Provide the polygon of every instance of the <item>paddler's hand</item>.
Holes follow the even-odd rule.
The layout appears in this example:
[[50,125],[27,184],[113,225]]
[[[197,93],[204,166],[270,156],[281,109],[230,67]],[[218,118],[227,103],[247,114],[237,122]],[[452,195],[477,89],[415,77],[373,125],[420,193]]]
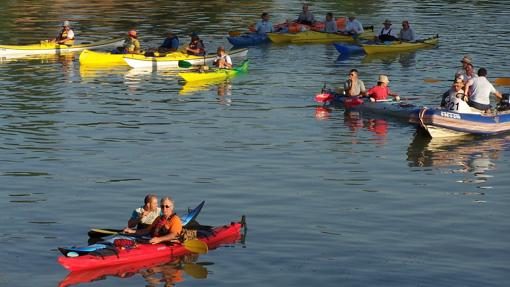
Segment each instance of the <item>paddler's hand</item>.
[[162,240],[158,237],[154,237],[150,239],[149,242],[151,244],[157,244],[161,242]]
[[123,231],[123,233],[129,234],[133,234],[137,232],[136,231],[130,228],[125,228]]
[[400,101],[400,97],[398,96],[396,96],[395,99],[395,101],[399,102]]

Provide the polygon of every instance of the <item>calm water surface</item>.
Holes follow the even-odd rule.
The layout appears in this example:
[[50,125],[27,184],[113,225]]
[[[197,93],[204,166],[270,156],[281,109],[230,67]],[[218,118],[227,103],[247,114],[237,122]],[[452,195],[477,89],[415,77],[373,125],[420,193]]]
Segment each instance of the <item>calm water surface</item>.
[[[440,47],[404,54],[341,59],[332,45],[269,45],[251,48],[248,55],[251,61],[250,72],[231,81],[198,88],[182,85],[172,71],[137,71],[126,68],[92,69],[80,67],[77,54],[1,61],[0,68],[0,250],[0,286],[56,286],[69,274],[56,261],[58,253],[55,247],[86,244],[85,232],[92,227],[122,227],[146,194],[170,195],[175,198],[178,213],[206,199],[206,207],[199,218],[203,224],[221,225],[247,215],[249,229],[244,243],[232,244],[195,259],[189,268],[169,265],[84,284],[88,286],[165,286],[165,280],[178,286],[436,286],[507,286],[510,272],[509,136],[431,141],[407,123],[334,109],[326,113],[317,111],[312,97],[326,83],[331,86],[339,85],[351,68],[357,68],[368,86],[374,85],[378,73],[388,73],[393,90],[422,104],[436,105],[464,54],[471,54],[477,67],[488,67],[489,78],[508,77],[509,2],[505,1],[394,1],[313,1],[312,9],[319,18],[331,10],[338,16],[354,12],[364,24],[378,27],[387,17],[397,24],[407,18],[420,35],[440,34]],[[29,43],[54,36],[62,19],[70,19],[80,38],[86,41],[115,37],[136,26],[145,47],[158,45],[167,30],[176,31],[186,43],[188,32],[199,31],[210,50],[226,42],[227,31],[244,29],[264,11],[270,11],[274,22],[295,18],[300,9],[301,1],[149,1],[123,1],[1,1],[0,6],[0,43]],[[428,77],[443,80],[433,84],[422,81]],[[509,87],[497,87],[507,93]]]

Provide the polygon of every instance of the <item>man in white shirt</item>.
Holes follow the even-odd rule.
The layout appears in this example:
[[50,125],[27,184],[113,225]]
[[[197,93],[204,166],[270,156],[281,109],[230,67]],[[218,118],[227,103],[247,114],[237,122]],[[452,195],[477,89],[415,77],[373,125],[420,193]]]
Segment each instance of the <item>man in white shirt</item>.
[[273,25],[269,20],[269,16],[267,12],[265,12],[261,14],[261,21],[257,22],[255,29],[258,34],[264,34],[268,33],[273,32]]
[[383,23],[384,27],[381,30],[377,37],[379,41],[385,42],[388,41],[394,41],[398,39],[397,33],[391,28],[392,23],[391,22],[390,20],[386,19]]
[[358,21],[354,15],[350,15],[347,22],[346,23],[345,27],[344,34],[355,35],[357,35],[363,33],[364,31],[362,24]]
[[486,111],[491,108],[490,101],[490,93],[501,99],[502,98],[502,94],[496,90],[492,84],[486,78],[487,74],[487,70],[484,68],[480,68],[478,71],[478,77],[471,78],[466,84],[464,90],[465,95],[468,95],[469,98],[468,105],[477,109]]

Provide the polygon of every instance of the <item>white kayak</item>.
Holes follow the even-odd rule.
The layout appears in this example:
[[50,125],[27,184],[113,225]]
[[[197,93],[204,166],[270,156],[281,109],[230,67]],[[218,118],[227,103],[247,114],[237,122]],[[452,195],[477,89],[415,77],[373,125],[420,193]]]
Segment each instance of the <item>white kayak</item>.
[[[137,59],[126,57],[124,59],[129,66],[133,68],[153,68],[151,69],[160,68],[179,68],[178,63],[183,60],[190,63],[192,65],[209,65],[213,63],[216,54],[211,54],[204,56],[199,56],[189,55],[182,53],[172,53],[168,56],[160,57],[147,57],[144,59]],[[228,52],[231,58],[245,58],[249,50],[245,48],[241,49],[232,50]]]
[[100,41],[93,43],[84,42],[80,44],[68,45],[58,44],[53,42],[43,41],[39,44],[21,45],[0,45],[0,56],[14,56],[50,54],[59,54],[69,52],[73,52],[82,51],[86,49],[98,49],[108,47],[113,47],[122,45],[125,39],[111,39],[107,40]]

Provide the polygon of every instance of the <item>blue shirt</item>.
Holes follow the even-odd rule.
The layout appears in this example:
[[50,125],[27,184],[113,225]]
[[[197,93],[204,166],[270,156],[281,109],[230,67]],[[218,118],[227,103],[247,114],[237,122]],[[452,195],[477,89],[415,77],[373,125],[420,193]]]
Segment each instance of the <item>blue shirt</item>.
[[161,46],[163,48],[171,49],[175,49],[177,50],[179,46],[179,40],[177,36],[173,36],[175,37],[171,38],[172,39],[166,38]]
[[262,21],[264,20],[257,22],[256,26],[255,28],[258,34],[263,34],[273,32],[273,26],[271,22],[269,21]]

